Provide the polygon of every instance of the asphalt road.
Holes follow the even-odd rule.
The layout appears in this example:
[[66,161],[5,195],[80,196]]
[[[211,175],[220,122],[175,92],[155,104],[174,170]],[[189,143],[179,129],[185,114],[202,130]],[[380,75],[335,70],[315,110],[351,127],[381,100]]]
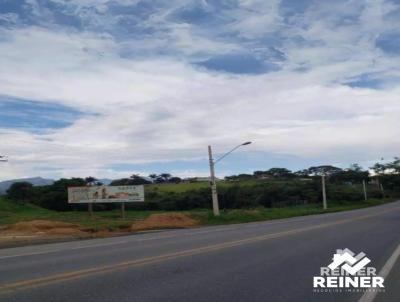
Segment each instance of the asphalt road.
[[[372,261],[369,265],[381,270],[392,256],[400,243],[400,201],[381,206],[353,211],[254,223],[169,231],[119,237],[4,249],[0,250],[0,301],[66,301],[70,302],[109,301],[183,301],[187,302],[210,301],[357,301],[362,297],[363,293],[314,293],[312,286],[312,277],[318,275],[321,267],[329,264],[336,249],[348,248],[357,253],[363,251]],[[375,301],[400,301],[399,273],[400,263],[398,259],[385,281],[386,293],[379,293]]]

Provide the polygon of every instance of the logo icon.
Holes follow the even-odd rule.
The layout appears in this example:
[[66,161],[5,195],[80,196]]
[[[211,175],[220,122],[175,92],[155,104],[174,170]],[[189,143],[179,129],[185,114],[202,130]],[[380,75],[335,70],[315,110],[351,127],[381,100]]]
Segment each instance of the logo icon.
[[367,266],[371,261],[364,252],[356,254],[346,247],[345,249],[338,249],[333,256],[332,261],[327,267],[320,267],[320,276],[313,276],[313,282],[314,292],[329,292],[378,291],[384,291],[384,279],[381,277],[376,275],[376,268]]
[[354,257],[355,253],[350,250],[346,248],[346,249],[342,250],[338,249],[336,254],[334,254],[333,261],[328,267],[332,270],[336,270],[340,265],[340,267],[351,275],[354,275],[372,261],[366,257],[365,253],[361,252]]

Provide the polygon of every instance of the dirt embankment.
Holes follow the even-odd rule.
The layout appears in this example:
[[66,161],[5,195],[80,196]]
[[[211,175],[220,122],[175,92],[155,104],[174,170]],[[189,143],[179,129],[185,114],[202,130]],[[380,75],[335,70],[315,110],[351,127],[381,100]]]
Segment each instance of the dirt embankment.
[[64,239],[85,238],[90,238],[90,234],[77,225],[58,221],[38,220],[22,222],[4,226],[0,229],[0,247],[4,247],[17,245],[21,245],[39,242],[50,242]]
[[56,221],[40,220],[35,220],[31,221],[21,222],[7,226],[3,231],[3,233],[11,235],[13,234],[17,236],[20,235],[72,235],[77,236],[86,234],[86,232],[82,231],[80,226],[74,224]]
[[161,214],[154,214],[143,220],[133,224],[130,229],[132,231],[140,231],[154,229],[181,228],[185,228],[198,226],[199,222],[188,215],[181,213],[165,213]]
[[184,228],[199,226],[199,222],[188,215],[181,213],[173,213],[154,214],[143,220],[133,223],[130,228],[113,232],[106,230],[95,231],[81,226],[81,225],[58,221],[42,220],[35,220],[22,222],[0,227],[0,247],[4,247],[37,243],[51,242],[63,240],[91,238],[115,236],[125,233],[159,229]]

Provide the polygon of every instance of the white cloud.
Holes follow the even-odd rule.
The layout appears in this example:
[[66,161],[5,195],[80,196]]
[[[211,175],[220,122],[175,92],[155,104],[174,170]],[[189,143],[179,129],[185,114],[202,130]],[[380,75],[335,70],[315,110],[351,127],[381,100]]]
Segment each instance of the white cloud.
[[[387,56],[374,47],[373,33],[392,25],[377,22],[372,29],[365,25],[369,13],[365,12],[363,22],[334,29],[330,20],[323,21],[314,10],[315,20],[306,27],[290,29],[289,35],[300,35],[309,40],[321,41],[313,45],[307,43],[300,47],[291,40],[282,44],[288,58],[281,71],[257,76],[237,76],[209,72],[192,66],[184,58],[153,57],[121,58],[120,51],[128,43],[130,48],[135,49],[135,42],[119,42],[109,34],[45,29],[31,26],[22,28],[1,30],[0,51],[0,93],[15,97],[64,104],[92,114],[82,117],[69,127],[40,134],[0,128],[0,140],[8,143],[0,145],[0,154],[8,154],[11,161],[0,168],[0,179],[39,174],[46,176],[98,175],[104,177],[127,176],[110,168],[115,163],[144,163],[205,158],[205,145],[212,144],[217,151],[245,140],[253,140],[250,151],[281,153],[306,158],[323,155],[328,162],[345,161],[357,154],[363,160],[395,155],[400,146],[398,142],[400,105],[398,101],[399,88],[388,88],[383,90],[359,89],[339,85],[345,80],[366,73],[376,72],[398,75],[397,59]],[[170,29],[164,39],[144,39],[137,42],[137,48],[144,49],[160,48],[168,41],[173,41],[171,48],[187,56],[197,52],[224,53],[241,46],[204,38],[188,24],[174,25],[169,23]],[[263,34],[268,22],[279,28],[274,14],[278,11],[274,5],[264,24],[251,21],[254,14],[241,20],[243,35],[253,38]],[[305,62],[309,68],[307,72],[300,73],[292,70]],[[251,11],[251,1],[243,1],[246,10]],[[188,168],[187,173],[193,175],[193,171]],[[167,22],[162,18],[158,22]]]
[[230,11],[231,15],[236,19],[233,23],[228,25],[229,29],[235,32],[238,32],[239,36],[246,38],[260,38],[269,33],[273,33],[281,26],[282,18],[279,13],[279,9],[280,1],[278,0],[271,1],[255,0],[243,0],[239,2],[238,9]]

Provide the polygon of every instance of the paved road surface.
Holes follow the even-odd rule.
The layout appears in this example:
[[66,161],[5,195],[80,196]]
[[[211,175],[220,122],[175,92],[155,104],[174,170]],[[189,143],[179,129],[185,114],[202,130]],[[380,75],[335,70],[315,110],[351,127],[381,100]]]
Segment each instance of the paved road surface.
[[[371,265],[380,270],[400,244],[400,201],[377,207],[346,212],[253,223],[161,232],[119,237],[5,249],[0,250],[0,301],[41,301],[95,302],[108,301],[182,301],[187,302],[208,301],[305,301],[358,301],[363,293],[313,293],[312,277],[319,274],[320,267],[329,265],[336,249],[348,248],[357,253],[363,250],[372,261]],[[400,301],[399,272],[400,264],[398,259],[386,281],[387,286],[386,293],[378,294],[376,301]]]

